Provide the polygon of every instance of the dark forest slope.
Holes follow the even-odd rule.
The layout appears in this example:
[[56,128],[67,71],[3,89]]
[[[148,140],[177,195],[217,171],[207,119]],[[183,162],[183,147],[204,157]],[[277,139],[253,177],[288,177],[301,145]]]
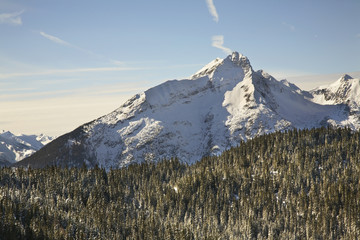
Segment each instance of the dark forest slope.
[[80,168],[65,169],[53,167],[42,169],[19,169],[3,168],[0,172],[0,239],[32,238],[51,239],[216,239],[310,239],[360,239],[360,193],[359,189],[360,173],[360,133],[344,129],[323,128],[314,130],[295,130],[258,137],[229,150],[218,157],[208,157],[193,165],[187,167],[176,160],[164,161],[154,164],[131,165],[126,168],[107,171],[97,168],[89,170]]

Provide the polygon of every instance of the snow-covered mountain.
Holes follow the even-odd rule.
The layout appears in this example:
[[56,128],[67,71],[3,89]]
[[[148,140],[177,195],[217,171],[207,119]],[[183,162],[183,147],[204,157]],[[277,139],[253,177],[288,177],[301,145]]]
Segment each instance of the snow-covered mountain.
[[340,124],[343,125],[348,125],[355,129],[360,129],[360,79],[355,79],[350,76],[346,74],[339,79],[335,82],[327,86],[322,86],[315,89],[311,91],[312,97],[311,101],[321,104],[333,105],[334,104],[345,104],[348,108],[349,113],[349,117],[345,121]]
[[320,88],[310,92],[304,91],[285,80],[278,81],[262,70],[254,71],[246,57],[235,52],[224,59],[215,59],[188,79],[168,81],[134,96],[113,112],[81,126],[75,130],[58,138],[30,157],[18,164],[39,167],[49,164],[76,166],[86,165],[91,166],[98,165],[106,168],[115,167],[122,167],[134,162],[155,161],[166,158],[176,157],[185,162],[192,163],[207,155],[218,154],[232,146],[238,145],[241,140],[246,140],[258,135],[293,128],[310,128],[330,125],[337,126],[348,126],[354,129],[359,129],[359,97],[359,80],[352,80],[346,76],[328,87]]
[[40,135],[15,135],[11,132],[2,130],[0,133],[0,165],[9,165],[13,163],[17,162],[29,156],[41,148],[46,144],[53,140],[53,138],[42,134]]

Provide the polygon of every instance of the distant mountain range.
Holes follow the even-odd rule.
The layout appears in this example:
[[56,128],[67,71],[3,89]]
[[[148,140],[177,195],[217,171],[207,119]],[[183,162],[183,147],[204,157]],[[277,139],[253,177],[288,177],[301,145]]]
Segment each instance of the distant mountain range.
[[323,86],[310,91],[304,91],[286,80],[279,81],[262,70],[254,71],[247,57],[235,52],[224,59],[215,59],[188,79],[168,81],[134,96],[113,112],[81,126],[73,131],[58,138],[34,154],[15,165],[39,167],[54,164],[64,166],[98,165],[107,169],[122,167],[134,162],[153,161],[176,157],[184,162],[193,163],[204,156],[218,154],[227,149],[255,136],[272,132],[295,128],[311,128],[325,126],[360,128],[360,80],[345,75],[329,86]]
[[53,138],[42,134],[40,135],[16,135],[8,131],[1,130],[0,133],[0,166],[8,166],[25,158],[29,156],[34,153],[41,148],[46,144],[53,140]]

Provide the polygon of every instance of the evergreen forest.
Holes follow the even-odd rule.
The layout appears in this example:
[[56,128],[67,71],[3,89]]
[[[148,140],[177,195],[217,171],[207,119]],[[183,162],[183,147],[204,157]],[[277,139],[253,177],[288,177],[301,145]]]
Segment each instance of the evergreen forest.
[[101,168],[63,168],[52,166],[41,169],[4,167],[0,169],[0,240],[17,239],[360,239],[360,133],[347,129],[319,128],[321,129],[293,130],[279,132],[257,137],[228,150],[217,156],[209,156],[190,166],[174,159],[130,165],[125,168],[106,171]]

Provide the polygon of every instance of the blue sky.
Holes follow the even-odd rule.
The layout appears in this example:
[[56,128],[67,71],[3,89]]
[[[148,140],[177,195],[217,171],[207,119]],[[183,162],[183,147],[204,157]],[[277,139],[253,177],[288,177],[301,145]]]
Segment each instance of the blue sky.
[[[169,79],[180,79],[189,76],[216,57],[224,58],[231,51],[241,52],[249,58],[254,69],[262,69],[279,78],[306,75],[351,73],[360,71],[360,0],[304,0],[300,1],[284,0],[255,0],[251,1],[229,0],[192,0],[174,1],[156,0],[152,1],[136,0],[131,1],[113,0],[78,0],[74,1],[62,0],[0,0],[0,129],[26,133],[44,133],[58,135],[71,130],[79,125],[109,112],[120,106],[130,96]],[[307,85],[298,80],[299,87]]]

